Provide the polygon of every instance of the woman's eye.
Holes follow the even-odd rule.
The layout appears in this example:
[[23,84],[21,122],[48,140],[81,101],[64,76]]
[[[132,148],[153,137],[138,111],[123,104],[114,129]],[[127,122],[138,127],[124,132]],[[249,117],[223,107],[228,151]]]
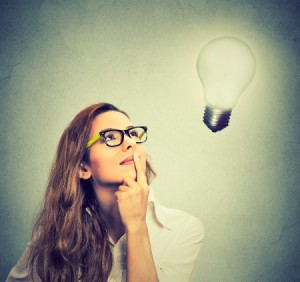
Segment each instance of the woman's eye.
[[105,140],[108,141],[115,140],[116,138],[117,137],[113,134],[109,134],[105,136]]
[[130,134],[132,137],[138,137],[138,133],[135,129],[134,131],[131,131]]

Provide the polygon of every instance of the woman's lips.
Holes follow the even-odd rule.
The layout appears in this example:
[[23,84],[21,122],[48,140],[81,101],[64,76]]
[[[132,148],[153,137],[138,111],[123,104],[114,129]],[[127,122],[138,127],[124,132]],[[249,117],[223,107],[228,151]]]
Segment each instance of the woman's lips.
[[120,164],[121,165],[129,165],[134,163],[134,161],[133,156],[131,156],[123,160]]

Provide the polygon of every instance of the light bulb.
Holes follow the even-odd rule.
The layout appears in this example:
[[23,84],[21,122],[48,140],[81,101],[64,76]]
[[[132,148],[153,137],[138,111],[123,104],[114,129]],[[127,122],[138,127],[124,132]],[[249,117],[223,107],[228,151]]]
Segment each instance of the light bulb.
[[219,131],[228,126],[232,110],[235,106],[240,96],[254,77],[256,65],[255,61],[255,57],[249,46],[238,38],[230,37],[221,37],[213,40],[204,46],[199,55],[197,62],[197,70],[204,89],[204,96],[206,104],[204,116],[203,120],[206,125],[211,131],[215,132]]

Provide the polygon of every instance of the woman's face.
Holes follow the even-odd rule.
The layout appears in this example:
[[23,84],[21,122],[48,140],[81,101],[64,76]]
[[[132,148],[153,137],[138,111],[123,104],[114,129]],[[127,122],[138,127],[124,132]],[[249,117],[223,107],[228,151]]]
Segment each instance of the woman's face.
[[[127,158],[133,156],[134,152],[138,154],[142,162],[144,172],[146,168],[146,151],[142,143],[137,145],[135,141],[125,134],[124,139],[122,144],[116,147],[110,147],[100,140],[100,139],[90,147],[89,162],[86,166],[90,172],[93,180],[101,186],[117,184],[121,184],[124,178],[128,176],[136,180],[136,172],[134,162],[121,163]],[[120,129],[124,130],[133,125],[126,115],[116,111],[109,111],[99,115],[94,119],[89,137],[90,139],[100,132],[106,129]]]

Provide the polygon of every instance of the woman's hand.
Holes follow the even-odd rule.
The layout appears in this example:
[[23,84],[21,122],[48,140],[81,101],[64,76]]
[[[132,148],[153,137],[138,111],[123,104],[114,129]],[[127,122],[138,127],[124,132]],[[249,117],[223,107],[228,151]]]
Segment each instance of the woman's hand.
[[158,278],[153,258],[149,236],[148,229],[146,223],[146,214],[147,210],[149,189],[145,173],[142,168],[141,161],[135,153],[134,155],[134,161],[136,172],[136,180],[129,177],[124,179],[123,185],[119,186],[119,190],[115,193],[118,201],[118,205],[122,220],[125,226],[127,238],[127,282],[157,282]]
[[123,181],[123,185],[119,186],[119,190],[115,194],[117,198],[118,205],[120,214],[123,222],[125,226],[126,230],[131,230],[133,231],[145,226],[148,201],[149,188],[147,182],[146,176],[143,170],[141,161],[135,152],[134,157],[134,161],[136,172],[136,180],[130,177],[125,177]]

